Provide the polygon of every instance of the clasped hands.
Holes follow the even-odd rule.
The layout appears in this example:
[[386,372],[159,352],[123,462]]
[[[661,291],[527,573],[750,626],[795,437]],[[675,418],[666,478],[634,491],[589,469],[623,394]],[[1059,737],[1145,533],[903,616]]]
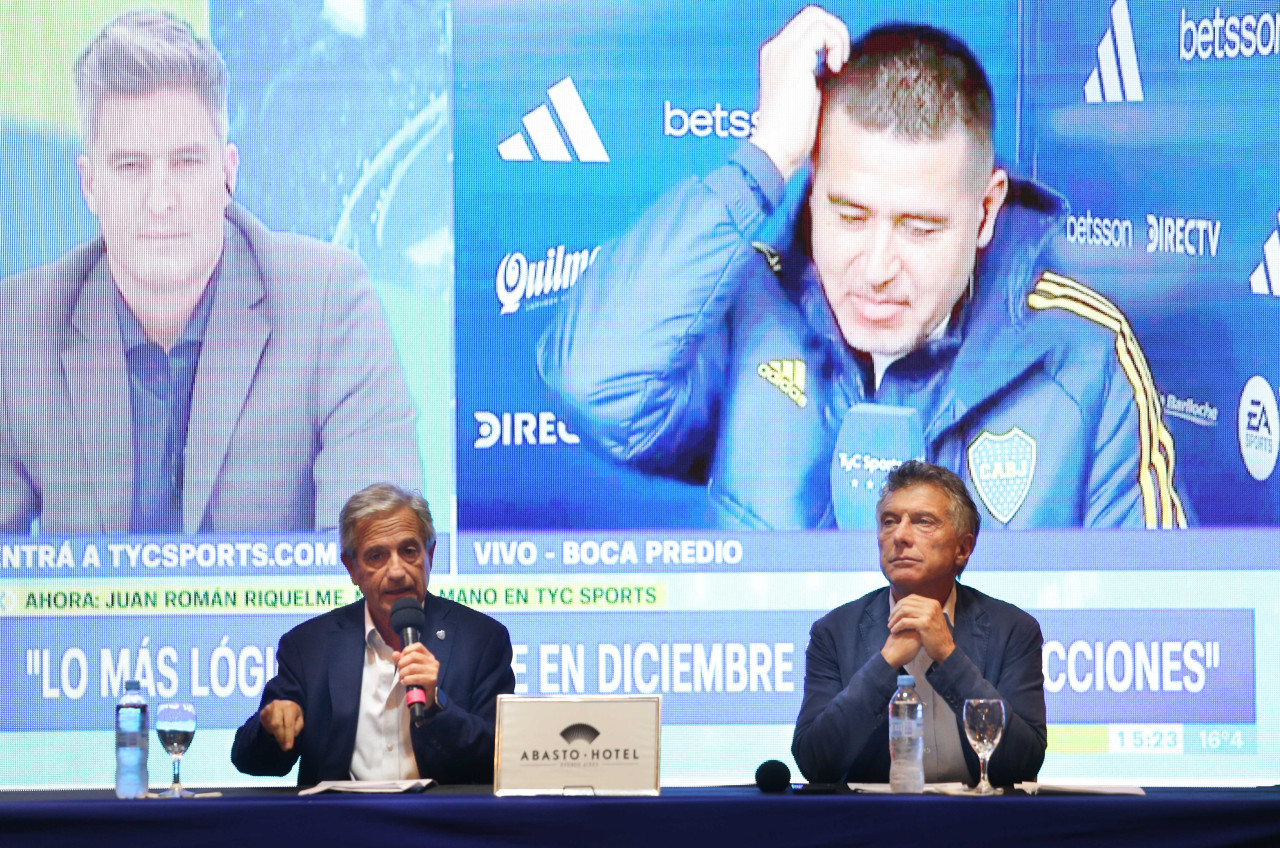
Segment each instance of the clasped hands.
[[889,616],[890,635],[881,651],[882,656],[891,667],[898,668],[911,661],[922,647],[935,664],[944,662],[955,649],[951,628],[938,601],[918,595],[908,595],[895,606]]

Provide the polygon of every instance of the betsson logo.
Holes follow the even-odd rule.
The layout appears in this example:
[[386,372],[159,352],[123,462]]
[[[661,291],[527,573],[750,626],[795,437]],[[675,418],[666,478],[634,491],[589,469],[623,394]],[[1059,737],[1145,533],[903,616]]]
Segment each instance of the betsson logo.
[[475,411],[474,417],[478,426],[478,435],[473,444],[474,449],[487,449],[500,443],[505,446],[516,445],[550,445],[561,443],[575,445],[580,442],[580,438],[568,430],[563,421],[558,421],[554,413],[545,410],[537,413],[523,412],[497,414],[486,411]]
[[1182,61],[1230,59],[1272,55],[1280,51],[1280,15],[1270,12],[1223,16],[1220,8],[1215,8],[1213,16],[1200,19],[1189,18],[1184,7],[1181,11],[1179,30],[1179,57]]
[[1132,246],[1133,238],[1133,225],[1131,221],[1094,216],[1090,210],[1086,210],[1084,215],[1067,217],[1065,227],[1065,235],[1068,242],[1087,245],[1122,248]]
[[740,109],[725,109],[718,101],[712,109],[696,108],[690,111],[673,105],[668,99],[664,102],[663,117],[663,132],[665,136],[679,138],[690,135],[704,139],[713,135],[719,138],[748,138],[754,130],[758,121],[758,112],[750,112]]
[[545,258],[531,263],[522,253],[516,252],[505,255],[499,264],[495,277],[495,293],[501,305],[501,315],[507,315],[517,312],[523,302],[540,299],[545,303],[548,296],[572,287],[581,275],[595,260],[601,248],[567,251],[564,245],[547,249]]

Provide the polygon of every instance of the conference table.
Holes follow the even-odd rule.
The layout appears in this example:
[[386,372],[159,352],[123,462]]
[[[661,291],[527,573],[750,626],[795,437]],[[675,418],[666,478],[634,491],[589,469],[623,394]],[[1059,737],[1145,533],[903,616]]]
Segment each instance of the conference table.
[[300,797],[288,789],[235,789],[216,797],[170,800],[119,801],[108,791],[0,792],[0,844],[3,848],[126,845],[142,848],[249,848],[253,846],[488,846],[492,845],[675,848],[686,846],[826,846],[1003,846],[1280,846],[1280,788],[1238,789],[1150,789],[1145,796],[1011,795],[992,797],[764,794],[754,787],[664,788],[659,797],[494,797],[490,787],[441,787],[410,795],[328,794]]

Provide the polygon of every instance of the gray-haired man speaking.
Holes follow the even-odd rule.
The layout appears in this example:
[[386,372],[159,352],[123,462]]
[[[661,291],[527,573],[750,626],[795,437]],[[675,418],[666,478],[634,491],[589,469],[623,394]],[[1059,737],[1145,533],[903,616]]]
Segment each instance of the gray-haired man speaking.
[[77,160],[83,197],[100,224],[101,236],[49,265],[14,276],[0,285],[0,531],[141,532],[332,528],[348,495],[377,479],[420,488],[422,473],[413,405],[378,297],[355,255],[309,239],[271,232],[232,201],[239,163],[236,147],[228,142],[227,73],[218,51],[175,17],[155,11],[132,11],[113,19],[90,43],[75,65],[76,96],[85,151]]

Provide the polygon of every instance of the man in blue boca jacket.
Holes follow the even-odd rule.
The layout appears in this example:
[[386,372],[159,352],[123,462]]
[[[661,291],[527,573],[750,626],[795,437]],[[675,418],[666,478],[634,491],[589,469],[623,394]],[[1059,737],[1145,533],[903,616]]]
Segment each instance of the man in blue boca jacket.
[[[1063,200],[1031,183],[1013,179],[993,162],[991,85],[972,52],[950,35],[926,26],[890,25],[874,28],[852,44],[841,20],[811,5],[761,48],[759,121],[753,136],[724,167],[669,191],[622,239],[606,248],[573,290],[539,347],[540,372],[592,441],[620,461],[649,472],[705,482],[719,523],[732,527],[808,528],[834,525],[829,472],[837,433],[850,406],[867,402],[912,407],[920,413],[928,458],[965,478],[995,526],[1182,527],[1187,519],[1173,482],[1174,449],[1144,355],[1122,311],[1096,291],[1044,268],[1042,255],[1065,212]],[[812,183],[798,213],[785,209],[785,185],[811,162]]]

